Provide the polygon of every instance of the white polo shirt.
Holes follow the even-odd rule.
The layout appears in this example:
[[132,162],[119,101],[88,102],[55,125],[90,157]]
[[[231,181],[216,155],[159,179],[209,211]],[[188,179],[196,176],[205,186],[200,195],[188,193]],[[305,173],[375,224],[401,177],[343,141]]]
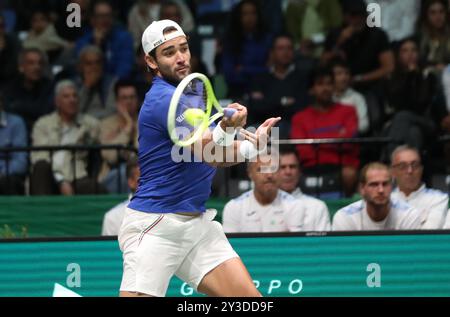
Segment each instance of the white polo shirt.
[[400,199],[405,201],[419,211],[421,215],[421,229],[442,229],[444,225],[448,209],[448,201],[449,199],[447,194],[438,190],[426,188],[424,183],[417,191],[413,192],[408,196],[406,197],[404,193],[399,190],[398,187],[392,192],[392,197],[396,199]]
[[387,216],[383,221],[377,222],[373,221],[369,216],[366,209],[366,202],[362,200],[353,203],[337,211],[333,218],[332,229],[334,231],[364,231],[387,230],[407,230],[420,229],[420,215],[419,211],[403,201],[391,199],[391,208]]
[[316,218],[308,214],[306,209],[302,202],[284,191],[278,190],[277,196],[271,204],[264,206],[257,201],[254,195],[254,191],[251,190],[228,202],[225,206],[223,212],[223,225],[224,231],[228,233],[237,232],[287,232],[310,231],[322,231],[327,229],[320,228],[316,228]]
[[129,199],[118,204],[108,211],[104,216],[102,228],[102,236],[114,236],[118,235],[125,213],[125,211],[129,203],[131,196],[130,194]]
[[322,201],[318,199],[303,193],[300,188],[296,188],[291,194],[297,199],[301,201],[302,205],[304,205],[306,209],[306,218],[309,218],[304,222],[308,223],[312,223],[315,231],[331,231],[330,214],[327,205]]

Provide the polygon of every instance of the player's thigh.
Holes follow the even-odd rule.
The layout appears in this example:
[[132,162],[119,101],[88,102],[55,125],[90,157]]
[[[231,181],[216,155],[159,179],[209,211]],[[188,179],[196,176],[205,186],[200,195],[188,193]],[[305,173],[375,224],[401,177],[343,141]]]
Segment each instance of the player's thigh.
[[233,258],[224,262],[205,275],[198,287],[198,291],[206,294],[210,296],[237,297],[258,297],[262,295],[260,293],[256,288],[250,275],[240,258]]
[[[215,221],[210,221],[206,217],[196,229],[200,233],[200,239],[190,251],[177,271],[176,275],[186,282],[197,291],[213,296],[254,296],[257,292],[251,278],[239,257],[233,249],[223,231],[221,224]],[[234,274],[239,277],[234,278]],[[218,285],[217,289],[214,285]]]

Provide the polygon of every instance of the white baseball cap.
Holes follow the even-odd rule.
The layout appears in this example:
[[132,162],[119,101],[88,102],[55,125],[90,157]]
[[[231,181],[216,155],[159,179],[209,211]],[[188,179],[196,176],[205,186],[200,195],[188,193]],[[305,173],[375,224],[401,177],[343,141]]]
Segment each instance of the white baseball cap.
[[[180,36],[186,36],[180,26],[175,22],[171,20],[161,20],[153,22],[147,27],[142,36],[142,47],[146,55],[165,42]],[[177,30],[165,35],[163,34],[164,30],[169,27],[173,27]]]

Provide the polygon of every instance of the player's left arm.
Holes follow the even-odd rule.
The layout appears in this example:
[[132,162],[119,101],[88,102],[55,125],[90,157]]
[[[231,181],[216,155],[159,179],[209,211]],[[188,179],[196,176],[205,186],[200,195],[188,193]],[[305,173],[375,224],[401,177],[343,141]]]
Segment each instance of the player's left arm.
[[[235,140],[229,146],[224,146],[216,144],[213,137],[214,132],[207,129],[201,138],[191,146],[191,150],[195,155],[200,156],[203,161],[215,167],[227,167],[235,165],[245,161],[248,157],[243,156],[242,146],[245,141]],[[237,109],[236,113],[230,118],[223,118],[219,124],[223,131],[232,133],[234,129],[239,129],[241,136],[254,145],[255,149],[260,150],[265,148],[272,128],[281,118],[272,118],[268,119],[259,127],[254,134],[241,128],[246,125],[247,114],[247,110],[244,106],[237,104],[232,104],[227,107]],[[245,145],[249,145],[247,141]]]

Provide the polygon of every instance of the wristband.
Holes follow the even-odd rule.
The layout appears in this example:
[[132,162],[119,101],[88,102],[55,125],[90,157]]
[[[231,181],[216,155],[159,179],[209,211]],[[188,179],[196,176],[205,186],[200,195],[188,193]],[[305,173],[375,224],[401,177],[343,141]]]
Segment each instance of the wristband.
[[215,144],[226,147],[232,145],[236,134],[236,130],[234,128],[234,132],[232,134],[228,133],[225,132],[222,128],[219,121],[219,124],[213,129],[213,140]]
[[249,160],[255,157],[266,150],[267,145],[262,149],[258,151],[254,145],[254,144],[247,140],[245,140],[241,142],[239,148],[240,154],[244,157]]

